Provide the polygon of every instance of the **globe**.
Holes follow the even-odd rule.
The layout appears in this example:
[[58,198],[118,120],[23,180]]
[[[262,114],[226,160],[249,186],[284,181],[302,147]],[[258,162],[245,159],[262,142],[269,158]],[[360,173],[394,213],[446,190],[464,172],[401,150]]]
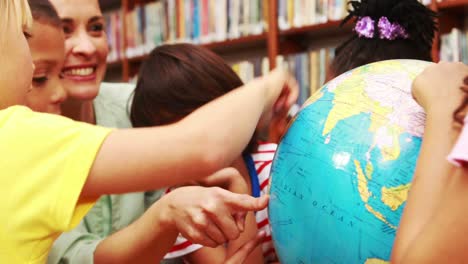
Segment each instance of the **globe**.
[[422,108],[411,98],[411,81],[431,63],[413,60],[391,60],[366,65],[345,73],[326,84],[307,101],[293,120],[279,145],[273,162],[271,175],[269,213],[273,240],[281,263],[341,263],[350,264],[357,263],[372,264],[389,263],[393,242],[407,197],[420,148],[424,129],[425,115]]

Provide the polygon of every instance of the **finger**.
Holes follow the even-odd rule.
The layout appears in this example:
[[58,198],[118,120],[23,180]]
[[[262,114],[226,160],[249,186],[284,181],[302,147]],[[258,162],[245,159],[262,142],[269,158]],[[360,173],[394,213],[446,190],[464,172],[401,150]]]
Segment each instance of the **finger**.
[[210,223],[207,227],[205,231],[207,236],[212,240],[217,243],[217,246],[221,245],[227,242],[228,240],[228,239],[219,228],[215,223]]
[[274,112],[276,113],[281,112],[281,110],[285,108],[285,106],[287,103],[287,99],[289,92],[287,89],[283,89],[281,92],[281,93],[274,105]]
[[265,232],[261,231],[257,235],[254,239],[250,241],[237,250],[232,256],[228,256],[228,259],[223,263],[228,264],[239,264],[243,263],[256,247],[259,246],[265,237]]
[[188,226],[183,229],[179,229],[179,231],[182,235],[184,237],[191,242],[195,244],[199,244],[205,246],[215,248],[218,244],[214,241],[203,233],[196,229],[191,226]]
[[237,169],[230,167],[228,167],[216,172],[200,181],[202,185],[207,187],[214,186],[219,186],[224,188],[225,186],[229,184],[231,179],[235,177],[242,177],[242,176]]
[[245,224],[247,213],[248,212],[238,212],[234,214],[234,217],[237,225],[240,231],[243,232],[245,228]]
[[[198,213],[193,215],[191,219],[191,226],[194,230],[195,233],[199,233],[210,240],[210,247],[216,247],[221,244],[225,243],[227,240],[225,236],[211,220],[212,217],[203,212]],[[213,240],[214,244],[211,243]]]
[[219,208],[215,210],[211,210],[207,211],[207,213],[213,222],[222,233],[227,240],[233,240],[237,239],[240,235],[241,230],[238,227],[234,218],[233,217],[232,213],[225,208],[223,209]]
[[269,196],[265,195],[259,198],[255,198],[249,195],[243,194],[238,194],[227,192],[223,194],[225,195],[224,200],[231,209],[231,213],[246,211],[257,211],[262,210],[266,208],[268,204]]
[[289,93],[288,95],[287,102],[287,106],[288,110],[295,102],[296,104],[299,94],[299,85],[296,79],[291,76],[288,80],[287,84]]

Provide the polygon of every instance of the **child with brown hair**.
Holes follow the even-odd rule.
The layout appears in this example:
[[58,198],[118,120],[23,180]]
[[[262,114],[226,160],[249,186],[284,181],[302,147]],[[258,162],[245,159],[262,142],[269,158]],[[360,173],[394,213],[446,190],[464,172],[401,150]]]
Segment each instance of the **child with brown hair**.
[[[239,77],[219,56],[204,48],[189,44],[177,44],[159,46],[151,52],[141,69],[131,108],[131,115],[132,124],[136,127],[141,127],[169,125],[183,119],[200,106],[213,101],[218,101],[220,97],[232,91],[243,84]],[[267,209],[254,213],[250,213],[247,218],[246,232],[238,239],[216,249],[203,248],[180,238],[166,258],[182,257],[191,263],[222,263],[230,252],[234,251],[256,234],[260,230],[266,232],[268,236],[259,249],[246,262],[251,263],[266,263],[277,260],[271,237]],[[247,188],[234,189],[231,185],[230,190],[251,195],[257,197],[267,193],[271,165],[276,149],[276,144],[259,142],[255,134],[251,137],[249,145],[243,150],[242,155],[238,155],[230,165],[238,170],[242,176]],[[215,241],[218,235],[209,233]],[[226,120],[227,123],[234,120]],[[223,126],[220,122],[217,126]]]
[[27,104],[32,110],[42,112],[57,114],[61,114],[61,105],[66,98],[66,93],[62,85],[62,68],[65,56],[64,45],[65,40],[60,20],[58,16],[54,15],[55,10],[51,6],[48,0],[35,0],[29,2],[34,20],[30,32],[31,36],[28,38],[28,42],[34,64],[34,68],[31,91],[26,95]]

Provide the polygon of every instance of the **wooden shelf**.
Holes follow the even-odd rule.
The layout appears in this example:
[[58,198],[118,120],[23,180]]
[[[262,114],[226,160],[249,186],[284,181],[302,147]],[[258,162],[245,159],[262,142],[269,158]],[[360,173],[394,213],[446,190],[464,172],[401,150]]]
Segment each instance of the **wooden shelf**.
[[[460,20],[464,20],[462,18],[468,14],[468,0],[455,0],[451,1],[447,1],[443,2],[437,4],[437,8],[442,17],[453,16]],[[441,22],[445,21],[442,18]]]
[[[274,67],[278,55],[285,55],[305,51],[312,46],[322,45],[322,42],[341,40],[340,39],[352,34],[352,27],[353,23],[348,23],[344,26],[340,27],[341,21],[330,21],[322,24],[312,25],[284,30],[278,30],[278,8],[276,0],[270,0],[268,16],[268,23],[269,31],[259,35],[242,37],[238,39],[229,40],[205,44],[201,45],[211,50],[224,57],[229,57],[234,55],[243,54],[256,53],[261,50],[266,51],[270,62],[270,67]],[[437,0],[433,0],[429,8],[440,12],[439,22],[440,26],[440,33],[437,32],[434,42],[433,55],[436,61],[438,57],[440,34],[448,33],[452,27],[458,27],[463,26],[464,19],[468,14],[468,0],[448,0],[438,3]],[[124,81],[128,80],[132,75],[136,73],[141,63],[146,57],[146,55],[111,63],[109,65],[110,70],[122,69],[122,75]],[[114,8],[120,5],[121,9],[124,14],[128,13],[135,5],[144,4],[157,0],[98,0],[103,8]],[[126,28],[124,23],[123,30],[125,39]],[[123,45],[126,46],[125,40]]]
[[437,4],[437,8],[440,14],[439,19],[439,35],[448,34],[454,28],[464,28],[464,19],[468,13],[468,0],[450,0],[438,3]]
[[[214,42],[200,45],[211,50],[216,53],[220,55],[231,54],[240,52],[243,50],[249,50],[255,48],[266,48],[267,33],[263,33],[259,35],[254,35],[242,37],[237,39],[232,39],[224,41],[218,42]],[[146,60],[147,55],[142,55],[144,56],[139,56],[128,58],[128,62],[133,64],[137,64],[141,63],[145,58]]]
[[294,53],[302,52],[308,49],[308,47],[312,41],[319,39],[323,39],[341,37],[345,37],[351,34],[352,23],[348,23],[342,27],[340,27],[341,21],[330,21],[325,23],[313,25],[306,26],[298,28],[293,28],[286,30],[280,31],[279,34],[280,49],[279,53],[283,55]]
[[216,42],[204,44],[202,46],[211,50],[219,54],[225,54],[238,52],[242,50],[256,48],[266,48],[267,33],[263,33],[259,35],[255,35],[247,36],[235,39],[225,40],[227,41]]
[[109,10],[118,9],[121,7],[122,1],[120,0],[99,0],[99,3],[102,10],[104,12]]
[[120,60],[116,60],[118,61],[107,62],[107,67],[109,68],[113,68],[122,67],[123,62]]
[[345,25],[344,27],[340,27],[341,21],[330,21],[325,23],[313,25],[306,26],[298,28],[293,28],[286,30],[280,31],[279,35],[283,37],[294,36],[298,36],[298,35],[302,36],[306,35],[310,37],[324,37],[332,35],[342,34],[349,31],[350,27],[349,24]]
[[459,8],[466,9],[466,7],[468,4],[468,0],[445,0],[445,1],[438,3],[437,4],[438,9],[442,11],[445,10],[451,9],[455,9]]
[[129,5],[128,7],[129,9],[133,9],[135,6],[139,5],[143,5],[151,2],[155,2],[157,0],[132,0],[134,1],[129,1]]

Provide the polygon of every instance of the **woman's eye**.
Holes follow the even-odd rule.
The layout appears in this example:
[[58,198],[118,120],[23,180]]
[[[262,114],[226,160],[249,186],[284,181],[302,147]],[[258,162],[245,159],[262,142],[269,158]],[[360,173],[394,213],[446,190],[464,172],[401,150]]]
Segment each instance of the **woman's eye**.
[[31,33],[27,32],[28,31],[23,31],[23,33],[26,39],[30,39],[32,37]]
[[32,80],[34,84],[39,85],[41,85],[48,81],[48,78],[46,76],[43,76],[39,77],[33,77],[33,80]]
[[70,35],[73,31],[73,30],[72,26],[68,25],[63,25],[63,31],[65,34],[66,35]]
[[100,23],[96,23],[98,24],[93,24],[90,26],[90,30],[94,32],[102,32],[104,29],[104,25]]

